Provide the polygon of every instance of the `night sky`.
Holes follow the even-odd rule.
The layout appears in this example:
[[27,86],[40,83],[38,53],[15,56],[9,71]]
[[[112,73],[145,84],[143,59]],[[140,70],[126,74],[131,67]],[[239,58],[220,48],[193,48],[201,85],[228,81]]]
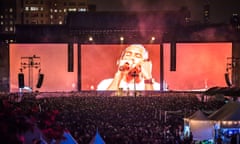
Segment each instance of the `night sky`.
[[210,4],[210,21],[213,23],[229,22],[229,20],[233,13],[235,13],[240,14],[240,0],[89,0],[89,4],[95,4],[97,8],[97,11],[137,11],[158,10],[162,11],[167,10],[178,10],[183,6],[187,6],[191,12],[191,16],[192,20],[203,21],[203,5],[208,1]]

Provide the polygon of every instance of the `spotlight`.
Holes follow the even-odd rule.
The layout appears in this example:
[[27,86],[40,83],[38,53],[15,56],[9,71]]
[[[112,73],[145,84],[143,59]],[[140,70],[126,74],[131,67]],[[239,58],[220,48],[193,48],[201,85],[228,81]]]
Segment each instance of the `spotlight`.
[[155,39],[154,35],[152,38],[151,36],[151,40],[154,41]]
[[124,39],[124,37],[122,35],[120,38],[120,41],[123,41]]
[[89,41],[93,41],[93,37],[91,36],[87,39],[89,39]]
[[153,36],[152,36],[150,40],[150,43],[154,43],[154,42],[156,38]]

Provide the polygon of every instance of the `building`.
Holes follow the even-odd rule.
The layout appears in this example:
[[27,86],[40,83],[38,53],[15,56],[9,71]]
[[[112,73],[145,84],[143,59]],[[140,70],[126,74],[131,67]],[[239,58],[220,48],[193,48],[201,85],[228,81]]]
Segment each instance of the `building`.
[[9,42],[13,42],[14,40],[13,34],[15,33],[15,26],[17,17],[16,6],[16,1],[14,0],[10,0],[8,1],[1,1],[0,4],[0,37],[1,41],[3,41],[7,43]]
[[206,22],[206,24],[210,22],[210,4],[208,0],[207,0],[205,4],[204,3],[203,12],[203,18],[205,24]]
[[87,0],[23,0],[21,9],[23,10],[22,15],[22,24],[65,24],[65,16],[66,18],[68,12],[73,12],[71,11],[78,12],[84,12],[88,11],[88,5]]
[[15,36],[14,36],[16,28],[15,26],[18,24],[35,24],[40,25],[38,24],[53,25],[61,25],[66,24],[66,17],[69,12],[86,12],[90,10],[94,12],[96,8],[94,5],[90,5],[88,4],[88,0],[2,0],[0,3],[0,41],[5,43],[14,42],[15,42]]

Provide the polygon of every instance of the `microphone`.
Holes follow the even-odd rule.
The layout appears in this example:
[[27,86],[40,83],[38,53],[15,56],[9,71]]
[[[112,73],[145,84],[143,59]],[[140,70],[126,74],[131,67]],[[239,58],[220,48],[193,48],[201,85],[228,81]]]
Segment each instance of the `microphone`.
[[134,77],[136,76],[140,76],[139,75],[141,72],[141,66],[139,65],[130,70],[128,74]]
[[120,66],[119,67],[120,72],[121,71],[125,71],[130,69],[129,63],[127,61],[124,65]]

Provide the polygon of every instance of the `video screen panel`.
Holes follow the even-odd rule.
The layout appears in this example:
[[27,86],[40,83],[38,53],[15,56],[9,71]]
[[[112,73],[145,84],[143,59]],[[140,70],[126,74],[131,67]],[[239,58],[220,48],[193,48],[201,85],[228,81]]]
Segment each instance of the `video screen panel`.
[[[51,43],[39,44],[10,44],[10,74],[10,92],[19,92],[18,74],[23,72],[24,78],[24,84],[25,88],[23,90],[29,91],[28,88],[32,88],[32,91],[48,92],[65,91],[78,91],[77,82],[77,45],[75,44],[69,45],[68,43]],[[73,72],[69,72],[68,67],[68,49],[70,45],[73,48]],[[36,88],[39,81],[39,74],[43,74],[44,76],[42,80],[41,88]]]
[[[49,44],[10,44],[10,91],[15,92],[19,91],[18,76],[21,67],[22,57],[31,57],[35,56],[40,57],[41,68],[40,73],[44,74],[43,84],[40,89],[35,87],[38,82],[39,76],[39,68],[33,68],[31,75],[28,68],[23,69],[22,71],[24,75],[24,81],[26,86],[31,86],[35,92],[35,90],[50,92],[61,91],[94,90],[98,90],[98,84],[103,80],[113,78],[118,68],[118,63],[124,49],[130,45],[123,44],[81,44],[79,53],[77,50],[78,45],[73,43],[73,72],[68,72],[68,53],[69,43],[64,43],[60,44],[53,43]],[[224,75],[226,71],[227,58],[232,56],[232,43],[176,43],[176,71],[170,71],[170,51],[171,43],[163,43],[164,51],[164,74],[163,72],[164,80],[169,90],[177,90],[181,91],[190,90],[200,90],[215,86],[226,86]],[[160,82],[160,57],[160,44],[146,44],[142,45],[147,49],[149,55],[149,59],[152,63],[152,76],[156,82]],[[78,89],[78,84],[80,84],[81,89]],[[80,71],[78,76],[78,68]],[[25,61],[26,64],[29,61]]]
[[169,90],[177,90],[182,91],[189,90],[191,91],[204,90],[211,87],[218,86],[223,86],[221,87],[227,86],[224,76],[226,72],[227,57],[232,57],[232,43],[176,43],[176,71],[170,71],[170,54],[171,44],[164,44],[164,79],[168,85]]
[[[81,47],[81,84],[82,90],[105,90],[103,89],[99,89],[98,85],[102,81],[108,79],[113,78],[115,74],[118,70],[118,63],[122,53],[129,45],[123,44],[107,44],[103,45],[97,44],[82,44]],[[152,76],[156,82],[160,81],[160,49],[160,45],[158,44],[144,44],[145,49],[148,51],[149,59],[152,63]],[[156,89],[160,91],[160,88]],[[136,88],[138,90],[142,90],[137,88]]]

